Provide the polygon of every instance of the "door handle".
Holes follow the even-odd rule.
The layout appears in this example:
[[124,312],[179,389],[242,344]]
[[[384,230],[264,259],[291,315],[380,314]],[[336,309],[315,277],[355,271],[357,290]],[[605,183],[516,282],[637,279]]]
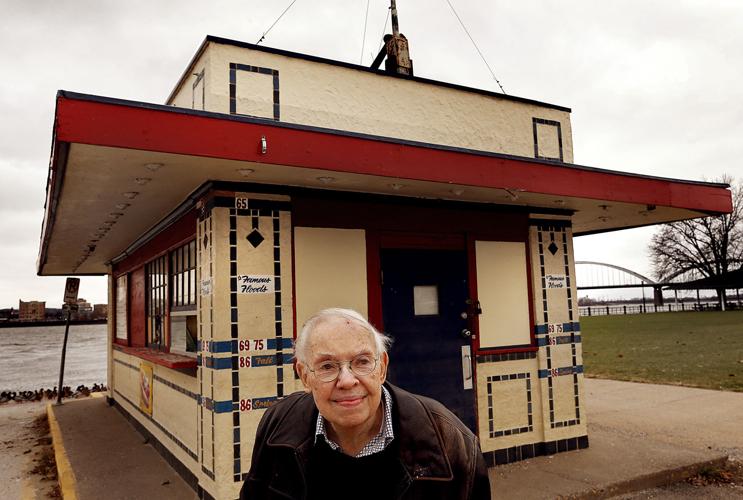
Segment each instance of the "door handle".
[[468,390],[473,389],[473,373],[471,353],[471,346],[467,345],[463,345],[461,348],[462,372],[463,378],[463,389]]

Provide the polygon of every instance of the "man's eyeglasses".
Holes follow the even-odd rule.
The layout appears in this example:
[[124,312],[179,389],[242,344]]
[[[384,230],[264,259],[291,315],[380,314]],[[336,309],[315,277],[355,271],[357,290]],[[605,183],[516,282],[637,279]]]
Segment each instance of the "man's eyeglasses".
[[361,354],[348,361],[340,361],[328,360],[317,363],[309,369],[321,382],[330,382],[334,381],[339,377],[342,365],[347,364],[349,369],[355,376],[362,377],[371,374],[375,369],[377,364],[378,358],[367,354]]

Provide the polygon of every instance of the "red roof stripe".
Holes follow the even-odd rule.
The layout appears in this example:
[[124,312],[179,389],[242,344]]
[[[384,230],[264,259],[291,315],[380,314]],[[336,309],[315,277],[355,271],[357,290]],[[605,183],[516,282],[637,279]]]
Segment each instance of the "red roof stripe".
[[[57,106],[56,141],[257,162],[326,170],[493,188],[513,189],[552,195],[657,205],[708,212],[730,212],[732,205],[730,192],[724,188],[678,181],[640,177],[628,174],[589,170],[520,159],[506,158],[414,145],[402,144],[366,137],[355,137],[314,130],[307,130],[188,114],[166,110],[74,99],[59,96]],[[260,154],[260,137],[267,136],[268,154]]]

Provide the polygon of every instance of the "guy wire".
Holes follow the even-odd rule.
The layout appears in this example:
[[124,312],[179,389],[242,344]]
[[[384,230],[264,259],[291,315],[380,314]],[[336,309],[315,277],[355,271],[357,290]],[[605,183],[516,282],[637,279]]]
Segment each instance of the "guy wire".
[[359,65],[363,64],[363,57],[365,45],[365,41],[366,35],[367,25],[369,9],[370,0],[367,0],[366,12],[365,16],[363,32],[362,39],[362,43],[360,59]]
[[505,90],[497,78],[493,70],[487,61],[482,53],[462,20],[454,8],[450,0],[445,0],[449,6],[462,27],[467,35],[471,41],[477,52],[483,61],[503,93],[506,94]]
[[262,35],[258,41],[257,40],[256,45],[261,43],[265,38],[268,33],[279,21],[294,4],[297,0],[292,0],[291,2],[286,8],[271,25]]

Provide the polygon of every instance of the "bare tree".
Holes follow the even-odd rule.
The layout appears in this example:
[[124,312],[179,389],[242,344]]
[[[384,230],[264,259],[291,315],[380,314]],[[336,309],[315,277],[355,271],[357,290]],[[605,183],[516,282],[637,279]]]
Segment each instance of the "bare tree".
[[[724,175],[719,181],[731,185],[733,210],[728,214],[676,222],[662,225],[659,230],[652,238],[649,248],[656,278],[660,281],[665,281],[677,275],[692,271],[705,277],[714,277],[739,268],[743,263],[743,183],[735,184],[732,176]],[[717,289],[717,296],[722,305],[725,300],[725,289]]]

